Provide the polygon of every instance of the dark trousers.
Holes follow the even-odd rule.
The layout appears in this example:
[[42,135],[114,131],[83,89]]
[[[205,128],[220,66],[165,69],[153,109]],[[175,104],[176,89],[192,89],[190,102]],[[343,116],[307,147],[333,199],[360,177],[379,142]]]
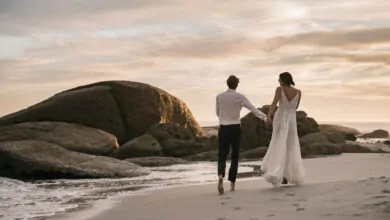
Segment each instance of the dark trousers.
[[218,175],[224,177],[225,177],[226,163],[227,155],[229,154],[230,148],[232,149],[231,156],[231,167],[230,165],[228,180],[235,183],[238,169],[239,152],[241,136],[241,127],[238,123],[234,125],[220,125],[218,133],[219,150],[218,159]]

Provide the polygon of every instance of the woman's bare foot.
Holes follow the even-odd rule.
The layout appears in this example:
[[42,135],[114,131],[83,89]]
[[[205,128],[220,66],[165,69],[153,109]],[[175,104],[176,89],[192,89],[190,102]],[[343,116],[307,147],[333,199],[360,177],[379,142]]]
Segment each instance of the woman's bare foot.
[[224,178],[219,177],[218,184],[218,191],[220,195],[224,194],[223,179]]

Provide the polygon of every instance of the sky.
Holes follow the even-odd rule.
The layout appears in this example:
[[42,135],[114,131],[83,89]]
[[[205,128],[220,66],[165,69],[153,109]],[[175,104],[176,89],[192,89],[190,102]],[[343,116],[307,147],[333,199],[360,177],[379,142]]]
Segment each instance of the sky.
[[238,91],[246,95],[255,106],[270,104],[277,86],[278,74],[285,71],[292,73],[297,87],[302,90],[302,100],[300,108],[320,122],[355,121],[386,122],[390,120],[390,0],[329,0],[325,1],[305,0],[133,0],[0,0],[0,116],[25,108],[64,90],[90,83],[107,80],[126,80],[147,83],[163,89],[183,100],[202,125],[216,124],[215,107],[215,96],[226,89],[226,78],[233,73],[241,79]]

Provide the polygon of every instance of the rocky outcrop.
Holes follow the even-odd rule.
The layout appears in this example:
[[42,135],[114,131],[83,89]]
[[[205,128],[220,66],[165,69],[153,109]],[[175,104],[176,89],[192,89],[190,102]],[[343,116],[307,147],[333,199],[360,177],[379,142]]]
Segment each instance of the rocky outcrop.
[[362,147],[369,149],[371,152],[384,153],[390,153],[390,146],[380,142],[376,142],[378,143],[356,143]]
[[21,179],[47,179],[70,178],[104,178],[127,177],[135,177],[148,174],[149,173],[138,166],[131,163],[107,157],[90,155],[82,153],[74,152],[65,149],[54,144],[40,141],[15,141],[11,142],[0,142],[0,176]]
[[108,155],[118,148],[118,145],[116,137],[103,131],[81,125],[59,122],[28,122],[0,127],[0,142],[31,140],[42,141],[54,144],[65,148],[71,151],[80,152],[95,155]]
[[140,157],[161,156],[162,154],[162,149],[158,141],[152,136],[148,134],[144,135],[134,139],[133,140],[128,142],[123,145],[112,154],[112,156],[116,158],[121,159]]
[[375,153],[380,151],[378,150],[370,149],[369,147],[365,147],[361,145],[357,144],[359,143],[355,143],[351,142],[353,143],[345,143],[340,145],[341,149],[343,153]]
[[346,140],[351,141],[356,141],[357,140],[357,136],[355,136],[355,135],[351,133],[347,133],[345,136]]
[[169,139],[190,140],[192,140],[194,137],[190,130],[179,124],[175,123],[167,122],[168,123],[164,123],[156,124],[150,127],[147,133],[151,135],[159,141],[163,141]]
[[318,132],[316,133],[312,133],[305,136],[300,139],[301,151],[301,153],[303,157],[316,155],[335,155],[343,153],[341,148],[338,144],[342,143],[338,138],[339,132]]
[[327,137],[324,133],[320,132],[316,132],[316,133],[309,134],[301,138],[300,139],[300,144],[301,146],[308,145],[313,143],[324,142],[329,142],[328,138]]
[[245,159],[256,159],[263,158],[265,155],[268,149],[268,147],[259,147],[254,149],[253,149],[243,152],[240,154],[240,158]]
[[387,140],[383,142],[385,143],[383,144],[390,145],[390,140]]
[[320,132],[325,135],[330,142],[336,144],[345,143],[346,141],[346,134],[342,132],[336,131],[323,131],[325,132]]
[[178,124],[172,123],[165,123],[159,124],[153,126],[149,129],[148,134],[149,134],[158,140],[162,148],[163,155],[167,156],[178,157],[183,157],[194,154],[211,150],[217,149],[218,140],[216,136],[207,137],[205,136],[193,136],[190,131],[186,128]]
[[389,137],[389,133],[388,131],[379,129],[380,130],[375,130],[372,132],[364,134],[358,137],[363,138],[389,138],[390,136]]
[[[241,148],[245,150],[256,148],[258,146],[269,146],[270,141],[272,134],[272,126],[267,126],[264,121],[256,117],[251,113],[250,113],[241,119],[242,133],[242,137]],[[297,119],[298,135],[301,137],[311,133],[314,133],[319,131],[318,125],[316,121],[312,118],[308,117],[306,113],[302,111],[297,111]],[[267,115],[270,106],[264,106],[259,109]]]
[[320,131],[323,132],[340,132],[345,134],[345,139],[351,141],[355,141],[357,140],[357,136],[361,134],[357,129],[352,128],[344,126],[331,124],[320,124],[319,127]]
[[307,156],[320,155],[337,155],[342,153],[342,150],[340,146],[339,145],[328,142],[315,142],[317,143],[313,143],[301,146],[301,153],[303,157]]
[[141,158],[136,158],[126,159],[126,161],[130,162],[143,167],[152,167],[167,166],[179,164],[188,164],[189,162],[185,160],[179,158],[169,157],[145,157]]
[[319,124],[319,127],[320,131],[324,132],[325,131],[333,131],[342,132],[346,134],[352,134],[356,136],[357,136],[361,134],[361,132],[354,128],[352,128],[344,126],[332,124]]
[[383,152],[390,152],[390,148],[385,147],[384,144],[380,144],[360,143],[355,142],[346,140],[344,133],[336,131],[327,131],[323,132],[319,132],[310,134],[305,136],[300,139],[301,150],[302,156],[323,155],[335,155],[343,153],[369,153],[376,152],[374,153]]
[[146,133],[152,125],[164,122],[171,122],[179,124],[186,128],[195,136],[203,134],[201,129],[197,122],[184,102],[164,91],[155,87],[145,84],[135,82],[121,81],[109,81],[105,82],[101,82],[75,88],[58,94],[42,102],[21,111],[0,118],[0,126],[26,122],[48,121],[73,123],[95,128],[105,131],[117,137],[120,144],[122,144]]
[[206,150],[204,144],[193,141],[188,141],[177,139],[168,139],[161,142],[160,143],[162,147],[162,151],[165,156],[176,157],[183,157],[203,152]]
[[298,133],[299,137],[302,137],[308,134],[319,132],[319,128],[317,123],[314,118],[308,117],[306,112],[302,111],[297,111],[296,115],[297,117],[297,121]]
[[216,150],[212,151],[209,151],[196,154],[185,157],[184,159],[191,161],[217,161],[218,159],[218,151]]

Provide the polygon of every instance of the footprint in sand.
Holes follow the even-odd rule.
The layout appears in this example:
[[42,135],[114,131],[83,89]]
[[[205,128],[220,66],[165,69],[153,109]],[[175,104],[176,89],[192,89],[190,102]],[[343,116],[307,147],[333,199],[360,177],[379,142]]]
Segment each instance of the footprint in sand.
[[241,207],[234,207],[233,210],[236,211],[241,210]]
[[274,217],[276,215],[272,213],[273,214],[269,214],[264,217]]
[[293,206],[298,207],[300,206],[298,205],[300,204],[296,203],[294,204],[293,205]]
[[329,217],[334,215],[331,213],[324,213],[321,215]]
[[288,196],[295,196],[295,194],[291,193],[288,193],[284,195]]
[[305,202],[309,200],[305,198],[301,198],[297,200],[303,202]]
[[295,210],[298,212],[306,210],[304,209],[306,208],[302,208],[299,207]]
[[373,198],[378,199],[387,198],[387,196],[381,196],[383,195],[379,196],[373,196]]
[[385,189],[381,191],[383,192],[381,193],[390,194],[390,190],[389,189]]
[[224,202],[221,202],[221,205],[226,205],[228,203]]

